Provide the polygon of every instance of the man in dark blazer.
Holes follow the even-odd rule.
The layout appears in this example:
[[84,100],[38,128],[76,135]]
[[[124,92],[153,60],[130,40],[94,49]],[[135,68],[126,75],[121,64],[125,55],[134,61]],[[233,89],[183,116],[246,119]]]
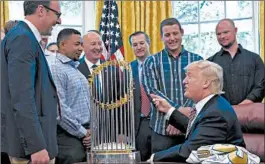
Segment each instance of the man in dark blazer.
[[151,95],[155,104],[161,112],[164,112],[170,123],[183,132],[186,132],[186,139],[184,143],[177,145],[165,150],[152,154],[150,161],[179,161],[184,162],[189,156],[192,150],[196,150],[201,146],[217,144],[230,144],[245,147],[245,145],[240,125],[235,112],[229,102],[219,95],[222,93],[223,85],[223,72],[221,67],[214,63],[207,61],[196,61],[187,66],[186,77],[183,82],[185,87],[185,96],[193,100],[196,104],[194,109],[189,113],[190,120],[184,115],[190,111],[183,112],[184,114],[171,106],[162,98],[156,95]]
[[[124,78],[121,78],[120,72],[118,68],[110,65],[111,66],[104,67],[102,71],[94,78],[98,78],[100,85],[98,88],[95,84],[92,87],[92,95],[91,100],[98,101],[101,103],[108,104],[115,102],[121,99],[119,98],[124,96],[125,90]],[[88,79],[90,79],[94,69],[98,67],[106,61],[100,59],[103,51],[103,44],[100,32],[94,30],[90,30],[87,34],[83,36],[83,45],[85,54],[83,58],[80,59],[80,64],[78,67],[79,71]],[[106,120],[102,126],[112,130],[110,131],[111,135],[115,136],[116,130],[112,129],[113,125]],[[113,112],[116,120],[117,116],[119,121],[121,116],[119,108]],[[112,110],[101,111],[107,116],[108,114],[111,118]],[[104,142],[117,142],[110,138],[109,138]],[[101,131],[97,135],[101,136]],[[100,86],[101,93],[98,91]],[[120,124],[117,125],[120,127]],[[100,136],[99,138],[103,139]]]
[[[145,60],[150,54],[149,48],[150,46],[150,41],[149,37],[146,33],[141,31],[137,31],[130,35],[129,40],[130,44],[137,59],[131,62],[132,74],[133,72],[134,93],[133,91],[134,97],[135,126],[136,148],[137,151],[140,151],[141,159],[143,161],[145,161],[150,157],[151,153],[151,128],[149,127],[150,119],[150,103],[149,99],[144,97],[146,93],[142,92],[141,91],[141,83],[142,69],[142,65]],[[144,110],[148,110],[148,112],[143,111],[142,113],[142,108],[149,108],[147,109],[143,109]]]
[[[94,69],[104,63],[105,61],[101,59],[101,57],[103,50],[103,45],[101,37],[101,35],[98,31],[94,30],[90,30],[87,34],[83,36],[83,42],[84,50],[85,54],[83,58],[80,59],[80,64],[78,67],[79,71],[88,79],[91,78],[91,75]],[[101,97],[101,101],[104,101],[105,103],[109,102],[114,101],[119,98],[120,94],[119,89],[120,91],[120,83],[122,79],[120,79],[119,70],[117,67],[111,66],[109,66],[104,68],[101,72],[100,79],[101,87],[103,88],[104,94],[101,94],[105,97]]]
[[11,160],[11,163],[23,162],[40,163],[49,163],[57,154],[56,128],[57,108],[58,101],[55,87],[42,49],[40,45],[41,35],[50,35],[53,26],[61,23],[60,16],[60,6],[58,1],[25,1],[24,6],[25,20],[18,23],[15,27],[10,30],[4,39],[1,44],[1,115],[5,117],[1,121],[3,128],[1,137],[6,139],[1,143],[2,151],[7,152]]

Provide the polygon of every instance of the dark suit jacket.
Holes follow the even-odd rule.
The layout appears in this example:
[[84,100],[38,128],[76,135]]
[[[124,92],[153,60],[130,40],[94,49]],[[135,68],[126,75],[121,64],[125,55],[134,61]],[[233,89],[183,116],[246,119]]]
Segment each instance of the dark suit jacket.
[[[194,121],[191,130],[184,143],[177,145],[166,150],[155,153],[154,157],[154,161],[179,161],[183,162],[187,159],[190,154],[192,150],[196,150],[201,146],[217,144],[217,143],[224,144],[231,144],[239,146],[245,147],[242,133],[241,128],[236,115],[232,107],[223,97],[216,95],[207,102],[198,115]],[[181,130],[186,130],[188,122],[187,118],[176,109],[172,114],[170,118],[169,122],[177,128]]]
[[132,73],[133,77],[134,89],[133,93],[134,97],[134,108],[135,118],[134,116],[135,120],[135,133],[137,137],[137,135],[139,130],[141,110],[141,91],[139,77],[138,66],[138,62],[137,60],[133,60],[135,61],[131,62]]
[[[101,98],[102,101],[103,99],[106,104],[106,102],[110,102],[113,100],[119,99],[120,95],[120,89],[123,90],[123,86],[119,86],[122,85],[120,82],[122,79],[119,78],[119,71],[118,69],[113,66],[109,66],[105,68],[104,68],[102,72],[102,85],[104,92],[104,97]],[[79,70],[87,79],[90,78],[91,73],[83,57],[80,60],[80,64],[78,67]],[[100,63],[101,63],[105,62],[101,60]],[[115,72],[115,68],[116,70],[116,74],[113,72]],[[110,77],[111,75],[112,77],[112,78]],[[113,89],[110,89],[111,88]]]
[[27,24],[21,21],[7,34],[1,45],[1,114],[3,119],[1,120],[2,128],[2,139],[6,139],[2,143],[2,151],[7,152],[10,156],[24,158],[29,158],[31,154],[39,151],[45,149],[48,151],[50,158],[54,158],[57,153],[56,124],[57,112],[57,103],[58,101],[56,91],[47,62],[40,46],[33,33],[30,29]]
[[[104,93],[101,99],[100,100],[105,103],[112,103],[113,100],[115,102],[120,99],[120,96],[123,96],[125,92],[125,81],[123,77],[121,80],[119,70],[117,67],[113,66],[108,66],[103,69],[101,73],[102,77],[102,86]],[[84,58],[81,58],[80,60],[80,64],[78,67],[79,70],[87,79],[90,78],[91,73],[86,63]],[[118,120],[122,120],[120,118],[122,117],[124,122],[125,115],[121,116],[120,111],[121,108],[118,108],[114,113],[115,119],[116,121],[116,113],[117,113]],[[121,132],[120,124],[118,125],[119,133]],[[102,63],[105,61],[101,60],[100,63]],[[106,125],[101,125],[104,126],[108,126],[108,124],[104,124]],[[116,130],[111,131],[115,133]],[[94,89],[93,87],[92,90]]]

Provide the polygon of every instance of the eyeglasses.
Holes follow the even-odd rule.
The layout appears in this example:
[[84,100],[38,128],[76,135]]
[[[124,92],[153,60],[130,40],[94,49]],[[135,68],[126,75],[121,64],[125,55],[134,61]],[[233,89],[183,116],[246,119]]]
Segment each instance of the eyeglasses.
[[58,19],[59,19],[62,13],[59,12],[51,8],[44,5],[42,6],[49,10],[55,13]]

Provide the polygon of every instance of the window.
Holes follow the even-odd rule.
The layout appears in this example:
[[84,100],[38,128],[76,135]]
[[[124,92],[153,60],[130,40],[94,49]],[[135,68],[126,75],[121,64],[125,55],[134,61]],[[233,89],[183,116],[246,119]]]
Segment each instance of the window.
[[223,18],[230,18],[234,20],[235,24],[238,29],[237,36],[237,41],[245,48],[249,50],[254,52],[259,53],[258,38],[258,25],[257,10],[258,2],[252,1],[172,1],[173,11],[173,15],[179,20],[183,27],[184,31],[183,44],[187,50],[197,53],[206,59],[211,56],[215,54],[221,48],[217,41],[215,31],[216,26],[219,20]]
[[82,23],[83,14],[82,10],[83,10],[82,4],[83,6],[82,1],[60,1],[61,9],[62,16],[61,17],[62,22],[61,25],[58,25],[53,29],[51,37],[49,37],[49,42],[53,42],[56,41],[58,33],[63,29],[66,28],[73,28],[77,30],[82,33],[83,33],[82,26],[83,28]]
[[[81,32],[82,36],[88,29],[94,29],[95,23],[95,1],[60,1],[62,15],[61,16],[62,24],[60,25],[55,26],[50,37],[48,42],[55,42],[58,34],[62,29],[67,28],[72,28],[76,29]],[[23,20],[24,18],[23,3],[25,1],[9,1],[9,19],[12,20]],[[15,12],[10,12],[12,11],[17,11]]]

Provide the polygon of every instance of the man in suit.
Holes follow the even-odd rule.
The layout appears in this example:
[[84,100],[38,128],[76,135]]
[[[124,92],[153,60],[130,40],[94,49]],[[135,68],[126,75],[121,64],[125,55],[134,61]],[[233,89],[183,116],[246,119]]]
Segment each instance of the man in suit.
[[[83,36],[83,45],[85,54],[83,58],[80,59],[80,64],[78,68],[83,75],[88,79],[91,78],[91,74],[93,73],[94,69],[101,65],[101,64],[105,62],[105,61],[101,59],[101,56],[103,52],[103,44],[100,32],[95,30],[89,30],[87,34]],[[103,69],[99,74],[98,78],[100,83],[100,86],[104,92],[102,97],[100,97],[102,102],[103,100],[106,104],[108,102],[115,101],[119,98],[119,94],[120,82],[123,79],[120,79],[119,70],[112,66],[108,66]],[[111,83],[114,86],[110,86]],[[113,72],[116,71],[116,73]]]
[[200,146],[218,144],[230,144],[245,147],[245,145],[240,125],[235,112],[227,100],[220,96],[223,88],[223,72],[221,67],[213,62],[205,61],[197,61],[188,65],[187,68],[186,77],[183,82],[185,87],[185,96],[193,100],[196,104],[192,111],[190,111],[189,120],[186,116],[189,111],[182,111],[184,114],[174,108],[164,99],[156,95],[151,95],[152,98],[159,111],[166,113],[166,118],[169,118],[169,122],[181,131],[186,132],[186,139],[184,143],[176,145],[168,149],[152,154],[150,161],[180,161],[184,162],[189,156],[192,150],[197,150]]
[[[191,107],[193,105],[192,101],[184,97],[184,89],[182,83],[185,76],[184,68],[191,62],[200,60],[203,58],[197,54],[187,51],[184,47],[182,43],[182,38],[184,34],[184,30],[179,21],[175,18],[167,18],[160,23],[160,35],[165,47],[163,50],[147,58],[143,66],[143,85],[148,96],[152,93],[156,94],[162,97],[167,100],[170,104],[178,109],[187,107]],[[159,112],[152,103],[151,108],[150,126],[152,129],[152,153],[154,153],[168,148],[174,145],[182,143],[185,139],[183,135],[179,135],[179,130],[175,128],[170,123],[169,125],[163,113]]]
[[[124,89],[122,85],[122,79],[119,73],[119,69],[114,66],[107,66],[101,70],[99,74],[95,76],[96,81],[93,82],[99,83],[92,86],[92,95],[91,99],[95,102],[101,102],[99,103],[109,104],[115,102],[117,102],[124,93],[122,93]],[[77,67],[80,71],[88,80],[91,76],[95,68],[99,67],[99,66],[106,61],[101,60],[101,56],[103,51],[103,44],[100,32],[95,30],[90,30],[87,34],[83,36],[83,44],[85,55],[80,61],[80,65]],[[115,134],[116,130],[113,130],[111,123],[107,119],[107,115],[111,117],[112,110],[104,110],[100,111],[105,113],[106,119],[103,126],[105,129],[109,129],[111,134]],[[114,109],[114,113],[115,119],[117,114],[119,118],[120,116],[119,108]],[[112,139],[107,137],[105,142],[116,142]],[[101,136],[101,132],[97,133],[98,137],[102,139]]]
[[58,101],[56,90],[51,74],[42,49],[40,43],[41,39],[41,35],[51,35],[51,31],[54,25],[61,23],[60,14],[60,6],[58,1],[25,1],[24,6],[25,20],[20,22],[8,32],[1,44],[1,105],[1,112],[4,116],[0,123],[5,126],[2,133],[7,140],[2,141],[2,151],[7,152],[10,157],[12,163],[16,163],[31,162],[32,164],[49,163],[56,156],[57,152],[56,125],[57,112],[60,113],[60,109],[57,109]]
[[151,128],[149,127],[150,117],[150,102],[148,97],[147,96],[141,83],[142,73],[142,65],[145,60],[150,54],[149,48],[150,46],[150,41],[149,37],[146,33],[141,31],[137,31],[130,35],[129,40],[130,44],[137,59],[131,62],[131,66],[133,74],[134,92],[134,100],[135,124],[136,150],[140,151],[141,159],[143,161],[145,161],[150,157],[151,153]]

